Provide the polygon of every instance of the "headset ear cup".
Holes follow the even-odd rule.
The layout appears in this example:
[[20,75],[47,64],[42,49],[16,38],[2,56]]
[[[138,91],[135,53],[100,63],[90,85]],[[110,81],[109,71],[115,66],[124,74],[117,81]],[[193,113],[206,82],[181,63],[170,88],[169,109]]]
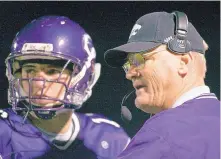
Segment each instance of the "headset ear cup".
[[177,50],[173,48],[176,48],[174,47],[175,43],[174,45],[175,41],[174,43],[174,38],[172,39],[169,41],[168,40],[167,47],[171,52],[177,53]]
[[180,40],[176,37],[175,37],[169,41],[168,44],[168,49],[173,52],[178,54],[182,54],[185,53],[185,44],[183,44],[184,43],[186,42],[183,40],[182,39],[182,45],[180,44],[178,40]]
[[178,54],[183,54],[189,52],[191,50],[191,46],[190,42],[185,38],[187,38],[188,28],[188,19],[185,13],[177,11],[175,11],[171,13],[173,14],[175,19],[174,24],[175,22],[175,28],[174,32],[175,32],[173,39],[170,40],[167,44],[167,49],[171,51]]
[[187,40],[180,40],[176,37],[175,37],[169,41],[167,45],[167,48],[171,51],[175,53],[181,54],[186,53],[190,51],[190,42]]

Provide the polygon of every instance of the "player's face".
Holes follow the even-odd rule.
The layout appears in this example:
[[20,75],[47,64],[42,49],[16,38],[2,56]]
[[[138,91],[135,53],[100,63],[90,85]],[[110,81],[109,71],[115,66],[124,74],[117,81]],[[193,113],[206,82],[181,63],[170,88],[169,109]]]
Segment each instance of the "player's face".
[[[27,63],[22,66],[22,69],[21,74],[22,78],[35,79],[30,82],[29,80],[22,80],[21,84],[25,94],[29,95],[30,92],[30,96],[38,99],[31,99],[31,103],[37,106],[49,106],[61,104],[60,102],[53,100],[43,99],[39,99],[39,98],[50,98],[63,99],[66,89],[63,83],[68,84],[70,77],[71,72],[68,70],[64,70],[62,74],[61,75],[62,69],[62,67],[60,67],[48,64]],[[55,82],[56,79],[59,82]],[[47,80],[46,82],[43,80]],[[48,82],[51,81],[53,82]]]
[[176,69],[179,64],[179,61],[175,55],[166,50],[166,46],[161,46],[153,50],[149,53],[145,55],[145,61],[142,67],[131,66],[126,75],[126,78],[132,81],[133,85],[136,90],[136,94],[135,105],[140,109],[146,112],[150,113],[154,113],[158,112],[163,109],[165,109],[165,106],[169,105],[171,100],[170,98],[172,98],[176,96],[174,93],[176,89],[177,70]]

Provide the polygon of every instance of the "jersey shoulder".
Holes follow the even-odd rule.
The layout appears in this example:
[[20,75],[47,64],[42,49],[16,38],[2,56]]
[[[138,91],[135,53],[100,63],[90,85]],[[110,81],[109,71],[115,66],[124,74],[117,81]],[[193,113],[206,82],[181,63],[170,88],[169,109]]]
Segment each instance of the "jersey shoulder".
[[126,147],[130,141],[130,138],[124,130],[117,122],[113,121],[102,115],[98,114],[86,113],[88,114],[75,113],[80,123],[80,126],[79,139],[83,140],[84,143],[86,147],[94,152],[99,156],[105,158],[105,157],[110,158],[114,158],[118,156]]
[[11,133],[8,132],[10,132],[12,128],[11,128],[10,124],[12,123],[9,118],[9,114],[11,117],[11,114],[13,114],[10,110],[6,109],[0,109],[0,126],[1,130],[0,132],[0,136],[4,135],[4,136]]

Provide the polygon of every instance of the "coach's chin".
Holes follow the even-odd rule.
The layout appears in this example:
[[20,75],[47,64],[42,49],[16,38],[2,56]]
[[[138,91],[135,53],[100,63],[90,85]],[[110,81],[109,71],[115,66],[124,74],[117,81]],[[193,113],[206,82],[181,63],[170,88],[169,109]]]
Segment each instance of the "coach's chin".
[[157,102],[156,99],[158,99],[154,97],[155,95],[148,92],[147,91],[145,87],[143,88],[138,89],[140,90],[136,90],[136,93],[135,104],[137,108],[147,113],[155,114],[163,110],[161,102]]

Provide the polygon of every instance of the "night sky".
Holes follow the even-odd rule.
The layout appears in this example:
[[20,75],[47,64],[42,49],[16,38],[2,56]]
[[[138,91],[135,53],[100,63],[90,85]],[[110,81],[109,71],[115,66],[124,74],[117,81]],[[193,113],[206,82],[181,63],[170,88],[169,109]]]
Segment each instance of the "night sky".
[[113,2],[0,2],[0,59],[0,94],[1,104],[0,108],[4,108],[8,107],[7,100],[7,91],[8,84],[5,75],[5,70],[4,61],[10,51],[10,45],[15,35],[21,28],[32,20],[41,16],[48,15],[61,15],[66,16],[80,24],[92,37],[97,53],[97,62],[102,63],[102,71],[101,76],[97,84],[93,90],[94,92],[92,96],[79,112],[94,112],[101,113],[118,122],[123,125],[130,135],[134,134],[148,117],[148,115],[135,108],[133,94],[126,102],[126,103],[133,113],[133,121],[129,124],[125,124],[120,117],[120,104],[123,97],[126,93],[132,89],[131,83],[125,79],[123,70],[109,68],[105,63],[103,57],[104,52],[108,49],[126,43],[130,32],[134,24],[139,17],[149,12],[164,11],[171,12],[175,10],[184,11],[187,15],[189,20],[196,28],[201,35],[209,45],[209,50],[206,55],[208,70],[206,79],[206,83],[217,96],[220,97],[220,2],[155,2],[151,1],[147,2],[118,2]]

